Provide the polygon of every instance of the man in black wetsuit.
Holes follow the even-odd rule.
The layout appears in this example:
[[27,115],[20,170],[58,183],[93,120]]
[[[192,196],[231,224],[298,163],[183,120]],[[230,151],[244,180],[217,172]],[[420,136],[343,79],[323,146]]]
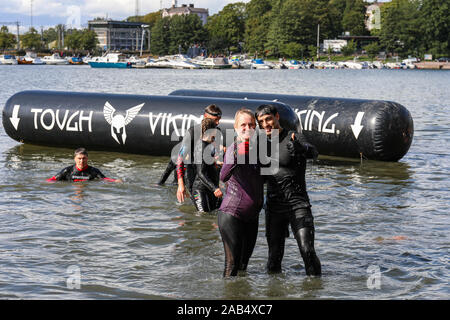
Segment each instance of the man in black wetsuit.
[[92,180],[96,179],[100,179],[113,182],[124,182],[120,179],[114,179],[105,177],[98,169],[88,165],[88,154],[86,148],[77,148],[74,153],[74,158],[75,164],[67,167],[62,170],[57,174],[51,178],[46,180],[49,182],[58,181],[71,181],[75,182]]
[[296,132],[283,129],[279,122],[279,115],[275,107],[271,105],[260,105],[255,113],[259,126],[267,135],[268,143],[267,151],[272,150],[270,143],[278,135],[279,146],[278,154],[269,155],[271,159],[278,162],[278,170],[274,170],[267,178],[268,184],[267,188],[266,213],[266,235],[269,248],[269,254],[267,268],[269,272],[281,272],[281,264],[284,253],[285,239],[289,234],[288,225],[290,224],[304,262],[307,275],[321,275],[321,265],[314,248],[314,225],[310,202],[306,189],[305,176],[306,158],[316,158],[318,154],[314,146],[306,142],[303,135]]

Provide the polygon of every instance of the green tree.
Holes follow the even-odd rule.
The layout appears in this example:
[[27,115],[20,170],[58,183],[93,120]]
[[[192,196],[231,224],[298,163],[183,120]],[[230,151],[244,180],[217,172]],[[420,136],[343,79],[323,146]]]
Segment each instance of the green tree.
[[131,22],[140,22],[149,25],[150,30],[154,25],[155,25],[157,21],[161,19],[162,12],[160,11],[155,11],[157,12],[152,12],[147,14],[143,16],[132,16],[127,18],[126,21]]
[[342,54],[345,56],[349,56],[355,53],[356,49],[356,43],[352,40],[348,42],[347,45],[342,47],[341,50]]
[[281,48],[281,53],[284,57],[296,59],[300,59],[304,54],[305,50],[304,46],[298,43],[294,42],[290,42],[286,44],[284,44]]
[[285,54],[287,44],[285,39],[279,36],[282,34],[282,22],[284,18],[281,14],[281,10],[283,2],[283,0],[273,0],[272,5],[272,9],[268,17],[270,20],[270,24],[269,28],[267,32],[267,37],[264,49],[268,51],[268,55],[273,56],[280,57],[281,54]]
[[80,39],[80,49],[90,51],[96,49],[99,43],[97,36],[97,35],[94,30],[84,29],[81,34]]
[[364,35],[368,34],[368,30],[366,28],[365,23],[366,5],[363,0],[347,0],[345,9],[342,18],[342,26],[344,31],[348,31],[352,35]]
[[13,48],[13,47],[16,43],[16,37],[12,34],[11,34],[6,26],[2,26],[0,29],[0,49],[4,50],[6,49]]
[[42,35],[43,42],[47,45],[52,42],[57,40],[58,38],[58,30],[52,27],[43,31],[43,37]]
[[33,28],[31,28],[28,32],[21,36],[22,47],[28,49],[38,50],[42,48],[42,45],[41,38],[37,30]]
[[379,34],[381,46],[386,49],[387,52],[396,53],[402,56],[415,55],[423,51],[423,38],[421,32],[420,33],[421,27],[420,10],[421,0],[392,0],[392,2],[384,4],[381,10],[381,29]]
[[344,31],[342,24],[343,17],[346,6],[347,0],[330,0],[328,6],[330,21],[331,36],[334,38],[342,34]]
[[95,49],[99,43],[96,34],[93,30],[85,29],[81,30],[73,29],[67,31],[67,35],[65,38],[65,44],[69,49],[76,50],[82,50],[91,51]]
[[206,26],[209,36],[209,41],[208,46],[211,51],[222,51],[226,50],[231,51],[232,47],[238,48],[240,43],[244,38],[246,16],[245,9],[245,4],[241,2],[226,5],[220,12],[210,17]]
[[202,23],[201,19],[196,15],[177,15],[170,18],[169,23],[169,33],[168,54],[177,54],[180,48],[184,52],[193,44],[206,42],[207,38],[207,32]]
[[450,0],[428,0],[422,2],[422,6],[420,8],[420,28],[422,36],[424,53],[430,53],[436,56],[443,55],[450,56]]
[[378,43],[376,42],[372,42],[364,47],[364,49],[367,53],[370,59],[371,57],[372,61],[378,54],[380,51],[380,47]]
[[170,19],[168,16],[157,21],[151,30],[151,53],[158,55],[164,55],[168,53],[169,49],[170,36],[169,29]]
[[80,31],[76,29],[72,29],[67,31],[67,36],[65,36],[65,47],[66,45],[69,49],[76,50],[80,50],[81,48],[81,31]]
[[246,6],[247,18],[245,26],[245,49],[249,52],[257,52],[262,53],[265,49],[265,44],[267,40],[267,30],[269,29],[271,22],[271,14],[272,4],[270,0],[251,0]]

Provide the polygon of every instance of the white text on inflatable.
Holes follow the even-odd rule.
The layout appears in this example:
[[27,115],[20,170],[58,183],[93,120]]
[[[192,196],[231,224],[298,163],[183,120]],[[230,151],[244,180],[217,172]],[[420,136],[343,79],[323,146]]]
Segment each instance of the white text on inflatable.
[[39,126],[48,131],[52,130],[56,125],[60,130],[73,131],[77,131],[82,132],[84,127],[83,128],[83,123],[87,123],[87,128],[89,132],[92,132],[92,121],[93,111],[89,111],[89,114],[87,115],[82,111],[78,111],[72,112],[67,110],[63,113],[58,110],[55,111],[51,109],[32,108],[31,111],[34,115],[34,128],[38,131]]
[[196,124],[199,124],[202,120],[203,116],[198,117],[194,115],[190,114],[178,114],[174,115],[171,113],[162,113],[154,114],[153,112],[149,112],[149,121],[151,132],[154,135],[159,123],[160,127],[160,136],[170,136],[172,130],[177,137],[184,136],[187,129]]
[[[339,115],[339,113],[335,113],[325,118],[325,111],[319,112],[315,110],[307,109],[309,110],[301,110],[295,109],[294,111],[297,115],[301,124],[302,130],[309,131],[313,131],[313,125],[315,118],[317,123],[316,127],[318,132],[328,133],[332,133],[332,134],[336,133],[335,124],[330,122]],[[302,117],[303,115],[305,115],[303,120]]]

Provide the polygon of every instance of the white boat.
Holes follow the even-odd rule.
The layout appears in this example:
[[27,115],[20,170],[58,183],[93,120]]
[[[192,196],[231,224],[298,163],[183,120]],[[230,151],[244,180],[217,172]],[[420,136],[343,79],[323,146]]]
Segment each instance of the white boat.
[[134,55],[127,59],[127,61],[131,63],[132,68],[145,68],[146,66],[147,60],[143,58],[139,58]]
[[178,55],[166,56],[167,59],[172,62],[172,68],[179,69],[198,69],[201,67],[200,66],[192,61],[189,57],[179,54]]
[[59,54],[57,53],[55,53],[50,56],[44,56],[44,58],[42,60],[45,64],[50,65],[67,65],[70,63],[65,59],[61,58]]
[[336,63],[328,61],[317,61],[319,62],[314,62],[314,68],[321,69],[341,69],[342,67],[343,66]]
[[383,69],[385,67],[383,63],[380,61],[373,61],[372,64],[374,68],[379,69]]
[[386,68],[391,69],[402,69],[402,67],[401,63],[395,62],[389,62],[385,64]]
[[94,57],[88,61],[88,64],[93,68],[131,68],[131,63],[127,60],[123,54],[119,53],[107,53],[100,57]]
[[343,63],[344,67],[351,69],[363,69],[363,65],[361,63],[352,61],[347,61]]
[[210,58],[198,57],[197,57],[193,59],[192,58],[191,62],[197,65],[201,68],[220,69],[231,68],[232,64],[229,63],[227,58],[223,58],[221,57],[217,58],[213,58],[209,57]]
[[417,58],[410,58],[402,60],[402,67],[405,69],[414,69],[416,68],[415,63],[419,62]]
[[30,61],[33,63],[31,64],[39,65],[43,65],[44,63],[37,55],[37,54],[33,52],[27,51],[25,56],[24,57],[24,58],[26,61]]
[[289,61],[283,62],[283,63],[286,67],[288,69],[300,69],[302,67],[300,63],[296,60],[291,60]]
[[10,55],[6,54],[4,55],[0,55],[0,63],[6,65],[17,65],[18,63],[14,55]]
[[251,65],[251,69],[264,70],[273,69],[271,68],[273,67],[268,64],[262,59],[253,59]]
[[169,59],[163,57],[159,58],[150,60],[146,63],[146,68],[171,68],[172,66],[172,65]]

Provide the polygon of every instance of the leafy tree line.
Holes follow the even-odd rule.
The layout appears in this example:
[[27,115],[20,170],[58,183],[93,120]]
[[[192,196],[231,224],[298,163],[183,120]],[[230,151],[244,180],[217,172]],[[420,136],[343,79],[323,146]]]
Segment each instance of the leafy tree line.
[[[97,48],[98,42],[97,36],[94,31],[86,29],[80,30],[74,29],[64,30],[64,25],[59,25],[54,28],[50,28],[40,33],[34,28],[30,28],[30,30],[24,34],[20,36],[21,48],[26,49],[39,50],[48,49],[48,45],[53,42],[58,40],[58,35],[64,33],[64,47],[74,51],[91,51]],[[0,49],[3,50],[14,48],[17,43],[15,35],[11,34],[6,26],[2,26],[0,30]],[[62,36],[61,36],[60,43],[62,45]]]
[[[226,5],[220,12],[209,17],[206,25],[202,26],[195,15],[183,18],[176,16],[172,18],[161,18],[160,13],[153,13],[140,18],[152,26],[152,52],[156,54],[165,54],[178,52],[179,45],[183,50],[195,43],[204,45],[211,53],[246,52],[275,57],[308,57],[315,56],[317,48],[317,26],[320,25],[320,41],[337,38],[345,32],[359,36],[374,35],[379,37],[379,42],[372,43],[363,49],[373,58],[380,51],[384,51],[402,56],[412,55],[421,56],[426,53],[431,53],[435,56],[450,55],[450,0],[394,0],[381,5],[381,29],[372,30],[372,34],[366,28],[366,8],[370,3],[363,0],[252,0],[247,3],[239,2]],[[347,54],[353,54],[357,46],[352,41],[345,49]]]
[[[226,5],[220,12],[209,17],[206,25],[202,25],[201,19],[197,15],[178,16],[162,18],[161,11],[150,13],[144,16],[128,17],[127,21],[138,21],[149,25],[151,32],[151,52],[158,55],[173,54],[186,51],[192,44],[207,48],[210,53],[244,52],[274,57],[290,57],[295,58],[316,56],[317,26],[320,25],[320,41],[337,38],[345,32],[355,35],[374,35],[379,37],[379,42],[372,43],[364,48],[370,57],[374,57],[381,51],[405,56],[409,55],[422,56],[426,53],[431,53],[434,57],[450,56],[450,0],[393,0],[381,5],[381,29],[376,29],[369,32],[365,27],[367,1],[363,0],[252,0],[247,3],[239,2]],[[93,50],[98,44],[94,32],[87,30],[65,31],[65,45],[74,50]],[[21,37],[21,47],[39,49],[58,38],[58,31],[61,26],[49,29],[40,34],[34,28]],[[15,36],[8,32],[6,26],[0,29],[0,49],[13,48],[16,44]],[[354,53],[356,46],[354,42],[350,42],[343,50],[347,54]]]

